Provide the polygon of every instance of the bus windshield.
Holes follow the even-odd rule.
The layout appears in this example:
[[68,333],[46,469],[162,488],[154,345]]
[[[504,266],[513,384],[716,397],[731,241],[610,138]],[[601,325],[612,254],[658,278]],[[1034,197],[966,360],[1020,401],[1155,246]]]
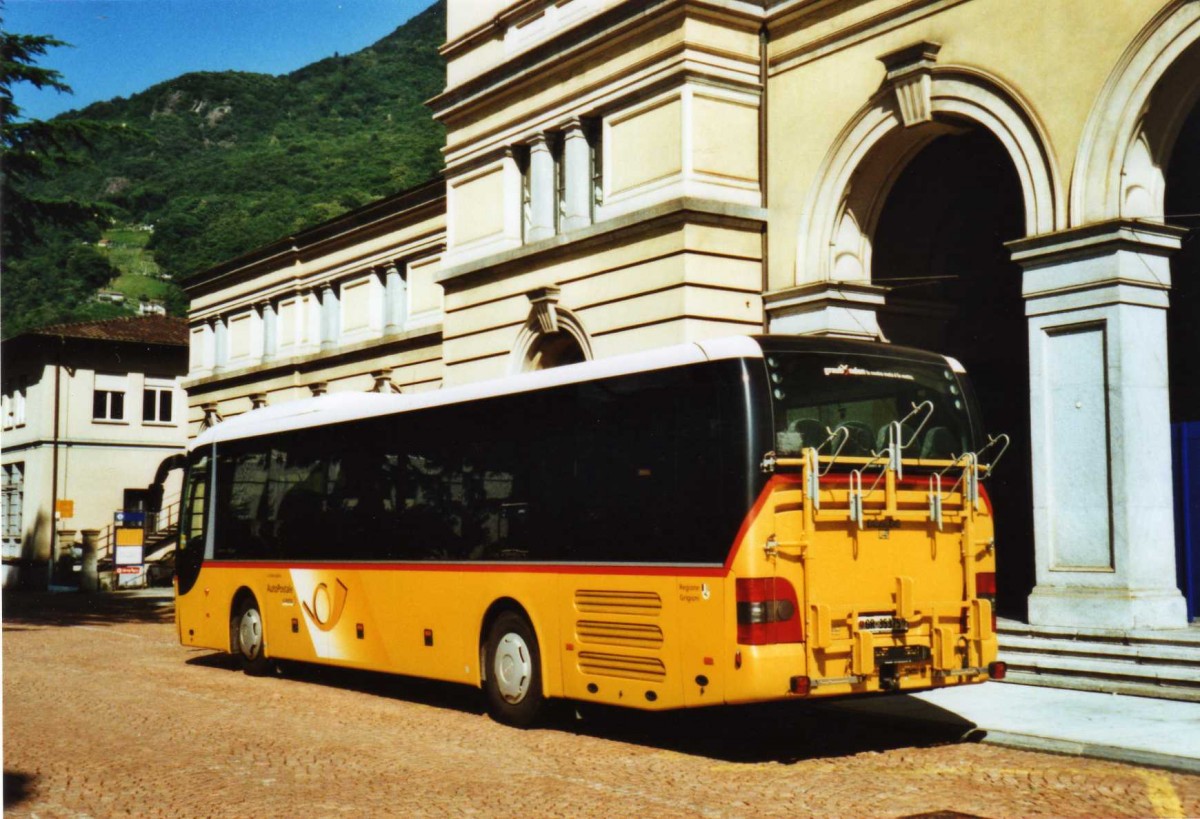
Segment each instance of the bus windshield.
[[[774,410],[776,452],[780,457],[799,456],[804,448],[820,446],[829,436],[829,431],[843,426],[849,434],[842,455],[860,457],[881,452],[888,446],[888,424],[903,419],[920,403],[930,401],[934,410],[905,456],[947,460],[974,448],[972,402],[966,382],[946,364],[889,357],[842,353],[798,352],[771,352],[765,357]],[[902,438],[907,442],[920,424],[922,414],[905,425]]]

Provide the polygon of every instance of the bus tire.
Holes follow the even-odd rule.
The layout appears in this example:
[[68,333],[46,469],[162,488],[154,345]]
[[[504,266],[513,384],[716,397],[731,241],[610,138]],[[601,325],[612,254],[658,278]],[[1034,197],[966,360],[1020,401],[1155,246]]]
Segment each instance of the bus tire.
[[247,596],[238,607],[234,616],[231,620],[231,650],[245,673],[254,676],[266,675],[272,670],[272,664],[266,655],[265,634],[262,616],[256,601],[252,596]]
[[515,727],[524,728],[535,724],[542,712],[544,703],[541,681],[540,654],[534,630],[524,616],[511,611],[501,613],[491,625],[486,643],[484,688],[489,714],[498,722]]

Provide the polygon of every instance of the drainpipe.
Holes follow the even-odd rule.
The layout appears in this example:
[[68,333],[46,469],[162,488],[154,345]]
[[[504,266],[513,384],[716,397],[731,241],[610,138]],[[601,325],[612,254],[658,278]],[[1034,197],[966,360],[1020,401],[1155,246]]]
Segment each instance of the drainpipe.
[[59,336],[59,344],[56,357],[53,414],[52,449],[52,469],[51,520],[50,559],[47,575],[47,589],[51,585],[57,560],[58,534],[57,504],[58,498],[59,433],[61,367],[65,342],[65,336]]
[[[759,66],[759,75],[761,91],[759,111],[758,134],[758,167],[761,195],[761,205],[764,210],[768,208],[767,118],[768,100],[767,88],[768,70],[768,55],[769,33],[765,18],[759,32],[760,53]],[[762,294],[764,301],[762,319],[762,331],[767,334],[769,325],[765,301],[765,296],[769,289],[769,256],[768,225],[764,225],[761,235]]]

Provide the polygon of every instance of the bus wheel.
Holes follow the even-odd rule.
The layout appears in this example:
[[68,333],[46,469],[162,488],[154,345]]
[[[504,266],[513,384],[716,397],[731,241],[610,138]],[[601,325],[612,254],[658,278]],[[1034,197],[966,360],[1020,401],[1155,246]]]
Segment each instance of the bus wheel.
[[245,673],[256,676],[267,674],[271,669],[271,664],[266,656],[263,623],[261,613],[253,597],[246,597],[232,620],[231,629],[233,654],[238,658]]
[[490,715],[498,722],[516,727],[528,727],[537,720],[544,702],[541,686],[540,655],[533,629],[524,617],[513,612],[503,612],[497,618],[490,629],[485,657],[486,667],[485,691]]

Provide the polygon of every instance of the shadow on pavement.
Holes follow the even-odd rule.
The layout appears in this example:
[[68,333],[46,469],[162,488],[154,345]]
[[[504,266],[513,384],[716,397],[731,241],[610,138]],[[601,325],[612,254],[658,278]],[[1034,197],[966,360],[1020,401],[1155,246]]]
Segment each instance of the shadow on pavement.
[[837,702],[786,702],[705,708],[670,712],[642,712],[590,705],[582,710],[582,718],[559,728],[599,738],[617,740],[733,762],[749,763],[774,762],[790,764],[810,759],[838,757],[905,748],[918,748],[967,741],[977,741],[982,737],[973,724],[935,706],[895,694],[886,698],[905,702],[902,714],[863,713],[842,708]]
[[125,623],[167,623],[173,620],[173,595],[170,589],[132,592],[102,592],[94,593],[5,591],[2,595],[4,630],[9,631],[21,626],[46,626],[99,625]]
[[[787,702],[734,706],[720,706],[668,712],[649,712],[572,702],[553,702],[542,728],[738,763],[776,762],[790,764],[806,760],[981,740],[983,734],[974,724],[936,706],[902,695],[875,696],[869,710],[854,707],[867,699],[818,702]],[[281,664],[280,676],[298,682],[326,686],[473,714],[484,714],[482,693],[473,687],[380,673],[291,662]],[[236,671],[235,659],[226,654],[208,654],[187,660],[188,665]]]
[[31,787],[35,778],[32,775],[14,771],[5,770],[3,774],[3,805],[6,811],[28,800],[31,794]]

